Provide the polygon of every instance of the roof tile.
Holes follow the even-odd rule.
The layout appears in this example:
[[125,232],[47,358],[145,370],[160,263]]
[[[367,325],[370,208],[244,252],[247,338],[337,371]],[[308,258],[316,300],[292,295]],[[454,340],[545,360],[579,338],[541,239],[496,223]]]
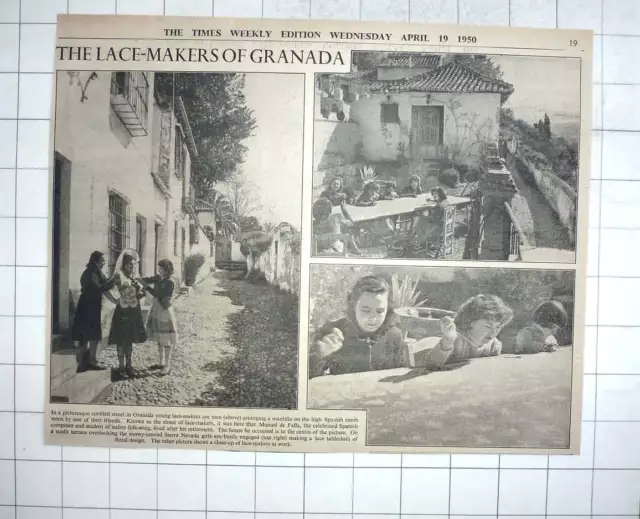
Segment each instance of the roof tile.
[[455,63],[450,63],[423,74],[405,79],[390,81],[378,81],[371,83],[370,88],[372,92],[392,93],[409,92],[445,92],[468,93],[501,93],[503,103],[513,92],[513,86],[505,81],[495,79],[484,76],[462,65]]

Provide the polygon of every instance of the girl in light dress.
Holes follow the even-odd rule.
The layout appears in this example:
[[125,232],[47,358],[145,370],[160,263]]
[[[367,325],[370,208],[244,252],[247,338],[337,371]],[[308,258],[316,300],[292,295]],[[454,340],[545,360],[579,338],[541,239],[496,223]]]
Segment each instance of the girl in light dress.
[[158,354],[159,362],[151,368],[163,370],[163,374],[168,374],[171,368],[172,348],[177,344],[177,326],[172,300],[176,284],[172,278],[174,271],[173,263],[167,259],[158,261],[158,274],[152,277],[142,278],[141,282],[145,288],[154,298],[147,320],[146,327],[148,339],[154,341],[158,344]]

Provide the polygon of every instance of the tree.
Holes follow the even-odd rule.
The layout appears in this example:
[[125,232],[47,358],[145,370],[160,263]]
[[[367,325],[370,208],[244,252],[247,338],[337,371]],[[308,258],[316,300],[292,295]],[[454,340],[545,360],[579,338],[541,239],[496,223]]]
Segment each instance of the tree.
[[243,171],[237,171],[226,182],[218,184],[216,187],[228,199],[236,218],[240,221],[245,217],[250,215],[263,207],[260,198],[257,194],[258,190],[256,186],[247,176]]
[[544,117],[544,121],[543,123],[544,129],[543,133],[545,138],[548,140],[552,139],[551,138],[551,124],[550,119],[547,113],[545,113]]
[[220,192],[212,190],[203,202],[211,207],[214,212],[216,224],[217,234],[225,236],[232,236],[239,230],[239,223],[227,198]]
[[463,106],[458,95],[451,95],[445,104],[446,109],[449,111],[452,130],[447,130],[447,137],[446,141],[449,143],[450,161],[450,167],[455,167],[458,157],[477,153],[488,141],[493,129],[493,121],[489,118],[484,118],[479,114],[475,112],[467,112],[462,110]]
[[354,67],[361,71],[368,70],[372,70],[377,68],[388,55],[389,54],[384,52],[366,51],[362,51],[358,52],[353,52],[353,63]]
[[479,54],[454,54],[451,59],[453,62],[467,67],[482,75],[490,78],[499,80],[503,78],[503,72],[498,64],[497,66],[488,56]]
[[182,97],[199,155],[192,165],[192,179],[200,194],[212,188],[215,183],[228,179],[244,161],[247,149],[243,141],[251,135],[256,127],[256,121],[251,110],[247,107],[243,91],[245,84],[244,75],[231,73],[157,73],[155,77],[155,89],[165,99],[173,99],[175,95]]
[[259,221],[255,216],[244,216],[239,219],[239,229],[241,233],[249,233],[255,231],[262,231],[262,226]]

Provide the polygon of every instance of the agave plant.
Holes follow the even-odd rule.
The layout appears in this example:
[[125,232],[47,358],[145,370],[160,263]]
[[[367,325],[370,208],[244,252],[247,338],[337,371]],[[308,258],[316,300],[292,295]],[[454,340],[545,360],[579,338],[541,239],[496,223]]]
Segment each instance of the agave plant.
[[391,280],[391,287],[393,303],[396,308],[414,308],[422,306],[427,302],[426,298],[420,300],[421,293],[417,288],[419,280],[413,281],[409,276],[405,276],[401,281],[397,274],[393,274]]
[[359,172],[360,179],[361,179],[363,183],[366,183],[374,180],[378,177],[373,166],[364,166]]

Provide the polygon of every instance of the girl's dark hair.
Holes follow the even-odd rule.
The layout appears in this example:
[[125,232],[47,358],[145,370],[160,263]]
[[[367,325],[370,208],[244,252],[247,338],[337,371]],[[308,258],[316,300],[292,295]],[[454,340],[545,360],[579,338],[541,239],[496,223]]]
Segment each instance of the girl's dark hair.
[[93,251],[90,256],[89,262],[88,262],[87,266],[89,266],[92,264],[97,264],[104,257],[104,253],[100,251]]
[[556,326],[559,328],[564,328],[568,323],[568,316],[562,304],[557,301],[550,300],[542,303],[533,311],[533,321],[540,326],[547,328],[551,326]]
[[379,186],[376,182],[370,181],[363,187],[364,192],[377,192],[381,191]]
[[328,185],[330,188],[332,187],[334,182],[337,181],[340,183],[340,188],[343,188],[343,179],[339,177],[332,177]]
[[417,183],[419,188],[421,185],[421,179],[419,175],[415,174],[414,174],[409,177],[409,186],[414,179]]
[[158,266],[162,268],[167,272],[168,276],[172,276],[174,273],[174,267],[171,261],[167,259],[162,259],[158,262]]
[[441,187],[436,187],[431,190],[431,194],[435,196],[439,201],[443,201],[447,199],[447,194],[445,190]]
[[482,319],[499,322],[503,327],[513,319],[513,311],[498,296],[481,294],[469,299],[461,305],[455,317],[455,323],[458,328],[464,331],[468,329],[473,322]]
[[327,219],[332,212],[332,205],[330,201],[326,198],[320,198],[313,204],[312,213],[314,219],[321,221]]
[[382,294],[386,293],[389,294],[389,302],[391,302],[390,291],[389,285],[385,279],[379,276],[373,275],[369,275],[358,279],[349,294],[348,299],[350,306],[356,303],[364,293]]

